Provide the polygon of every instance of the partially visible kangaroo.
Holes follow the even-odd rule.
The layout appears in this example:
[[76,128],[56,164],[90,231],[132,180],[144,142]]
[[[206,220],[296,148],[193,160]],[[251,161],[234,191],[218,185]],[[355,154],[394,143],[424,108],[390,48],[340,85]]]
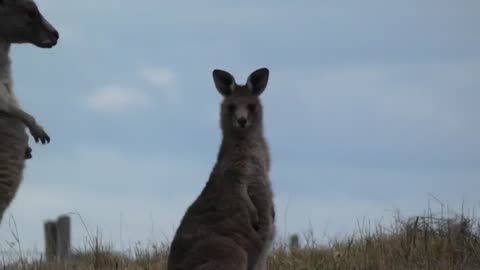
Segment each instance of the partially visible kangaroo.
[[5,211],[13,199],[22,179],[25,160],[31,158],[31,149],[28,145],[28,137],[25,131],[25,126],[29,129],[35,141],[44,144],[49,142],[50,138],[41,126],[37,124],[35,118],[21,109],[14,94],[11,72],[11,63],[9,55],[11,44],[20,43],[30,43],[41,48],[51,48],[56,45],[60,35],[42,15],[33,0],[0,0],[0,223]]
[[237,85],[233,76],[222,70],[213,70],[213,78],[217,89],[224,97],[221,107],[221,126],[223,133],[223,139],[215,166],[206,185],[200,195],[189,208],[183,218],[172,243],[168,263],[168,270],[248,270],[265,270],[268,253],[275,233],[273,195],[269,178],[270,158],[267,143],[263,135],[262,107],[259,97],[268,84],[269,69],[263,68],[252,73],[248,78],[246,85]]

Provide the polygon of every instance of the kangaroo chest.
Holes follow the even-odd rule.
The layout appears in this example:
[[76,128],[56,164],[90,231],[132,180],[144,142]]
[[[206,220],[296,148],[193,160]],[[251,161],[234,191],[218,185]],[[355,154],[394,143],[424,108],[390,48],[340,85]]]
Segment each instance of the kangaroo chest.
[[[25,130],[25,125],[20,120],[9,117],[1,112],[1,109],[5,108],[7,104],[18,106],[18,103],[13,91],[13,82],[11,76],[10,62],[7,51],[0,49],[0,147],[0,151],[5,154],[8,153],[23,158],[25,148],[28,142],[28,137]],[[3,48],[1,42],[0,43],[0,48]],[[2,154],[2,160],[4,157]]]
[[17,105],[17,101],[15,96],[13,92],[13,83],[11,75],[10,61],[7,54],[6,56],[4,52],[0,52],[0,101],[8,104],[12,104]]

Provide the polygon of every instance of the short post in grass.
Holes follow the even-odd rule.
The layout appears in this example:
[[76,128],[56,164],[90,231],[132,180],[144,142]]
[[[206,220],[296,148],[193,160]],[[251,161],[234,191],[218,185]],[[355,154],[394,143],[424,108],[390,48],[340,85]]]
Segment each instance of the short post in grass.
[[62,260],[67,258],[70,254],[71,238],[71,226],[70,217],[65,215],[59,217],[56,224],[57,230],[57,253],[58,259]]
[[58,217],[57,221],[47,221],[44,223],[45,241],[45,257],[48,262],[52,262],[56,260],[64,260],[70,256],[71,246],[71,224],[70,217],[65,215]]
[[45,254],[46,260],[50,262],[55,260],[57,253],[57,233],[56,222],[52,221],[48,221],[44,223],[45,243]]
[[300,242],[298,234],[292,234],[289,239],[289,247],[290,251],[296,250],[300,248]]

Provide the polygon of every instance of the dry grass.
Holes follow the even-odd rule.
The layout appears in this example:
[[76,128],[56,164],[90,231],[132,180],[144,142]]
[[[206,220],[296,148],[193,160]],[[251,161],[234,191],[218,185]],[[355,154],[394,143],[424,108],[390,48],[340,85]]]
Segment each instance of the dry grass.
[[336,240],[326,246],[321,246],[309,240],[304,248],[290,250],[286,247],[277,247],[269,261],[269,269],[378,269],[398,270],[411,269],[453,270],[458,269],[469,270],[480,269],[480,224],[464,217],[452,219],[427,216],[425,217],[416,217],[405,221],[397,220],[394,226],[388,230],[381,226],[377,226],[371,230],[362,230],[358,236],[352,236],[342,240]]
[[[305,234],[303,238],[305,245],[291,248],[284,244],[277,244],[268,261],[268,269],[329,269],[402,270],[406,269],[417,270],[423,269],[442,270],[480,270],[480,222],[473,217],[468,218],[462,215],[448,218],[428,214],[424,216],[405,219],[397,218],[392,226],[387,228],[378,224],[371,228],[360,224],[357,234],[342,239],[338,239],[322,245],[315,242],[312,232]],[[17,262],[7,265],[0,265],[4,269],[43,269],[47,270],[66,269],[124,269],[129,270],[166,269],[166,261],[168,254],[168,245],[152,246],[147,248],[135,247],[129,250],[128,254],[117,254],[106,247],[95,237],[82,252],[77,252],[68,262],[54,263],[48,263],[20,258]]]

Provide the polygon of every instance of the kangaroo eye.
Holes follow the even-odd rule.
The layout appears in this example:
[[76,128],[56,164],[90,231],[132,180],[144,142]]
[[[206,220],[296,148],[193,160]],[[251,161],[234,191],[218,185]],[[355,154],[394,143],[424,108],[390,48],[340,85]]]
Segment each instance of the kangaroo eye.
[[231,104],[227,106],[227,110],[230,112],[234,112],[236,110],[236,106],[233,104]]
[[249,111],[255,111],[256,109],[256,105],[254,104],[249,104],[247,107]]

